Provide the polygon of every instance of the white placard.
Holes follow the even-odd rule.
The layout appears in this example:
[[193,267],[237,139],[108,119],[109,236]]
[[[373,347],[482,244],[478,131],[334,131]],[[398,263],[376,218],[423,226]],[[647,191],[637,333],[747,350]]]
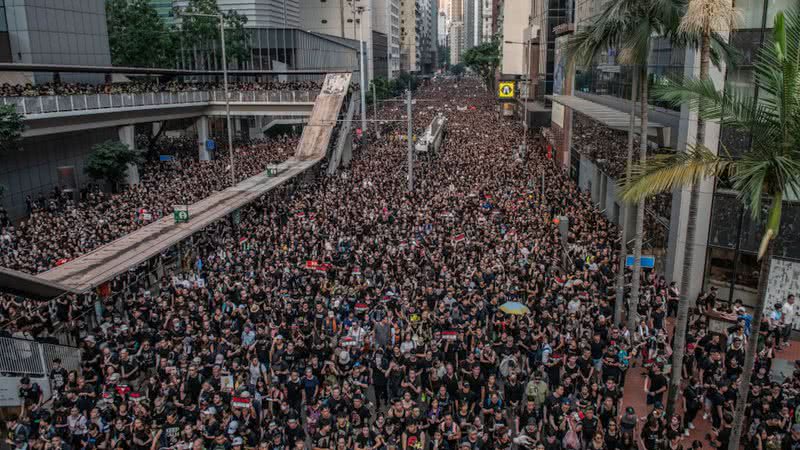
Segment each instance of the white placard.
[[[797,297],[800,296],[800,263],[783,259],[773,258],[771,264],[765,304],[765,314],[769,314],[773,310],[775,303],[785,303],[789,294],[793,294]],[[800,314],[796,313],[800,310],[800,305],[796,300],[795,305],[796,312],[793,327],[796,330],[800,330]]]

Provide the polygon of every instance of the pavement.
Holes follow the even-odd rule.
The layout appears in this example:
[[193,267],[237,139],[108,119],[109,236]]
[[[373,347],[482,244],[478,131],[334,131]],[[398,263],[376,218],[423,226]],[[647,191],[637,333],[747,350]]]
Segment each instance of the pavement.
[[[646,396],[644,392],[644,369],[639,366],[627,370],[623,400],[623,409],[632,405],[639,417],[645,417],[652,409],[646,405]],[[794,366],[794,361],[800,359],[800,342],[792,341],[789,347],[779,350],[774,360],[771,374],[773,380],[780,380],[792,374]],[[705,437],[711,430],[711,421],[703,419],[701,411],[694,421],[695,429],[691,431],[689,437],[684,437],[682,443],[685,448],[690,448],[693,441],[698,440],[704,444],[703,449],[712,449]],[[673,329],[673,319],[668,320],[668,329]],[[677,412],[682,415],[682,410],[679,403]]]

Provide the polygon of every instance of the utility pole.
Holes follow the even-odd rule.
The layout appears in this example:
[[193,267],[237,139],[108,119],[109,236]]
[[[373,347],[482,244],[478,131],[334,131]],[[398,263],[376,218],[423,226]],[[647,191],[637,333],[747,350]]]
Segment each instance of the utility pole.
[[380,138],[380,129],[377,122],[378,121],[377,110],[377,106],[376,87],[373,79],[372,88],[373,100],[373,104],[374,120],[376,129],[376,133]]
[[[367,133],[367,118],[368,110],[366,106],[366,91],[368,87],[366,84],[367,76],[365,69],[364,55],[366,46],[363,37],[363,13],[366,8],[353,6],[353,17],[355,21],[356,12],[358,13],[359,21],[359,45],[360,75],[361,84],[360,89],[361,101],[362,133]],[[355,32],[355,23],[354,24],[354,34]]]
[[230,166],[231,186],[236,186],[236,179],[234,149],[232,141],[232,126],[231,121],[227,63],[226,54],[225,29],[225,16],[221,14],[183,13],[180,14],[185,17],[205,17],[218,19],[219,23],[221,36],[221,43],[224,91],[226,112],[227,130],[227,138],[230,157]]
[[414,187],[414,176],[413,172],[414,156],[412,113],[412,94],[410,88],[407,91],[407,114],[408,118],[407,122],[408,164],[408,191],[413,193]]
[[221,36],[222,55],[223,63],[224,90],[226,110],[227,132],[228,147],[230,156],[231,178],[232,187],[236,185],[236,177],[235,166],[234,149],[232,139],[232,129],[230,109],[230,99],[228,81],[228,77],[226,53],[226,48],[224,26],[224,16],[220,15],[219,17]]

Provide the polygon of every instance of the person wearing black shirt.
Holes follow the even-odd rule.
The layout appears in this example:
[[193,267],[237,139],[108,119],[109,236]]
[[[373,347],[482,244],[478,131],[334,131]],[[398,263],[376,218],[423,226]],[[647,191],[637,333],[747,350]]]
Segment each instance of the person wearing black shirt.
[[661,372],[660,368],[657,364],[652,366],[651,371],[648,375],[645,381],[645,389],[647,393],[647,405],[652,405],[658,402],[662,402],[664,393],[668,387],[668,380]]
[[641,430],[641,438],[645,448],[648,450],[656,450],[660,448],[665,439],[663,430],[655,419],[650,419]]
[[286,398],[291,408],[296,411],[300,411],[302,402],[304,397],[304,386],[299,376],[299,372],[296,370],[292,370],[289,380],[286,381],[285,388]]

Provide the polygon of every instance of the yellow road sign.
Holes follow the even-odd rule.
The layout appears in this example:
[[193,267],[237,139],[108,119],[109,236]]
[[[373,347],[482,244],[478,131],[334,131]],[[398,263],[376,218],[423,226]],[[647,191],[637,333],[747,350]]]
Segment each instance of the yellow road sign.
[[499,98],[514,98],[515,94],[515,84],[512,80],[507,82],[500,82],[498,86],[498,94]]

